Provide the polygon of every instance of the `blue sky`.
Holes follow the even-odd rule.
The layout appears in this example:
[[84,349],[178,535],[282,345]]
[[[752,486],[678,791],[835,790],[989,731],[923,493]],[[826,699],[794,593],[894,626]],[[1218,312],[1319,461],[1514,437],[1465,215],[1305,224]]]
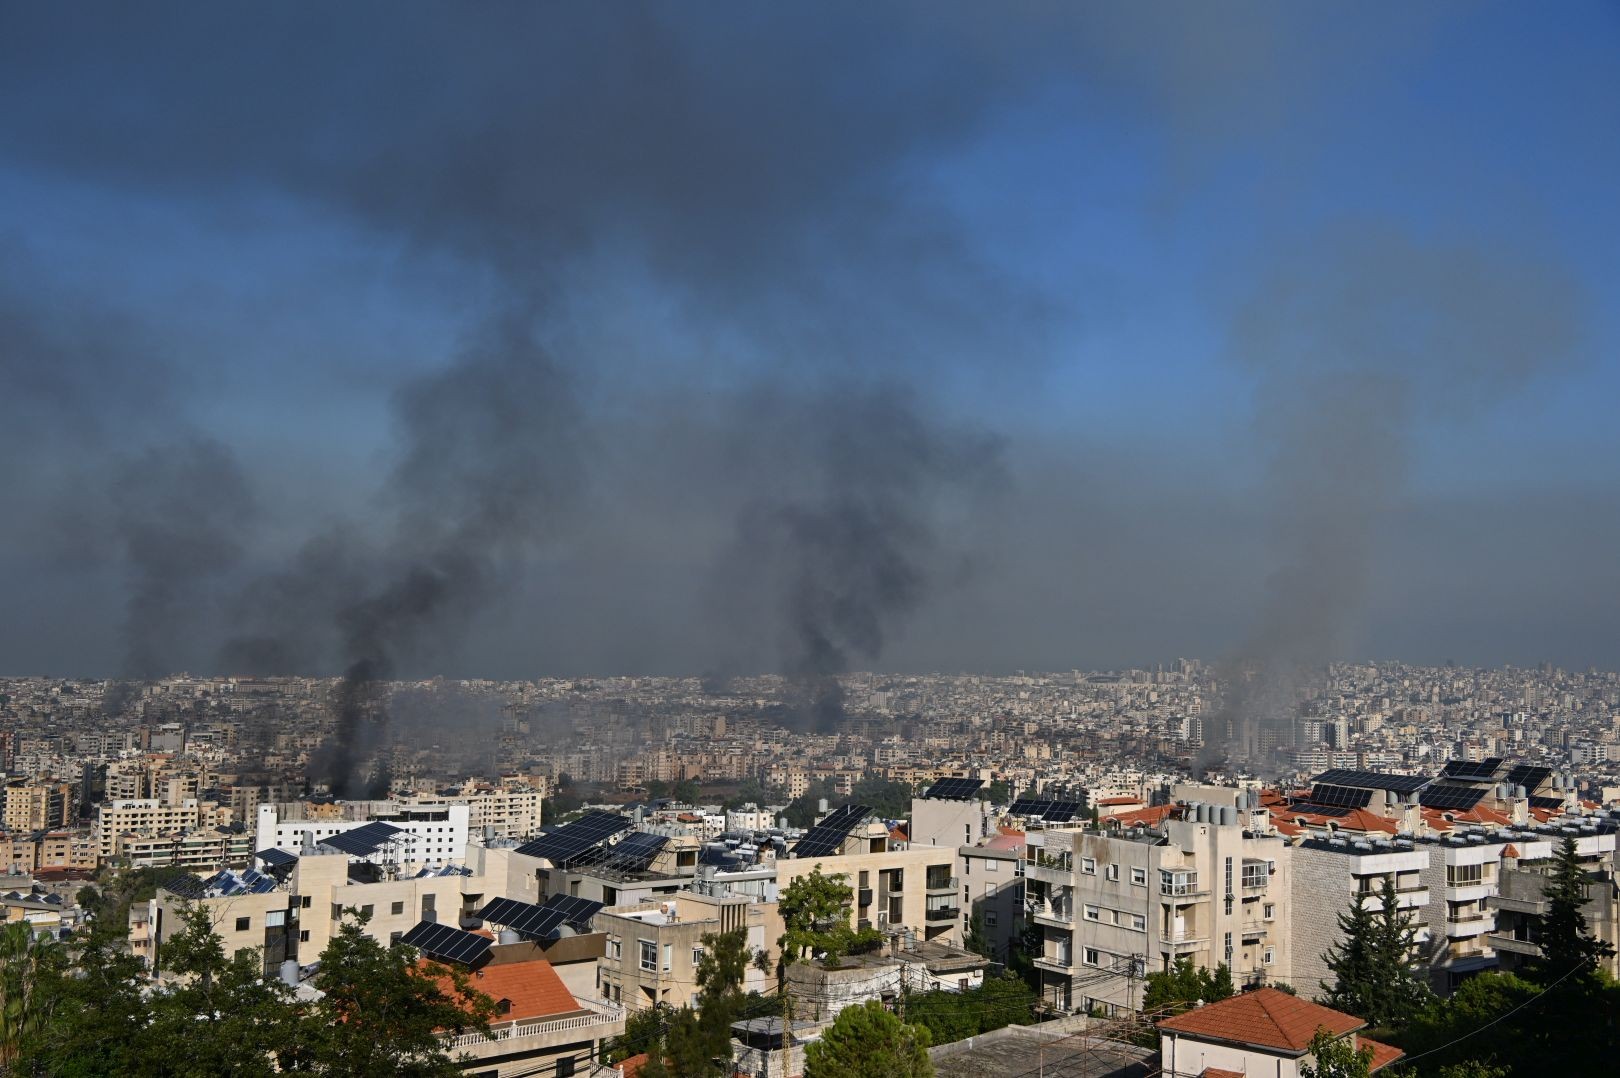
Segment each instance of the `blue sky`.
[[[314,537],[344,531],[379,578],[425,557],[399,474],[413,447],[400,396],[460,364],[488,325],[517,317],[565,376],[584,494],[542,530],[478,549],[516,577],[451,620],[398,644],[402,663],[501,674],[793,667],[805,645],[796,632],[861,595],[880,640],[847,624],[822,625],[845,667],[1009,669],[1252,655],[1319,596],[1276,584],[1279,564],[1336,584],[1307,662],[1342,655],[1614,664],[1620,631],[1611,530],[1620,520],[1616,283],[1620,15],[1614,5],[1162,5],[679,7],[282,8],[12,10],[1,59],[0,174],[0,375],[7,379],[0,570],[17,601],[0,618],[0,670],[118,673],[141,636],[172,666],[217,666],[215,643]],[[838,471],[848,398],[892,393],[924,429],[996,445],[993,482],[909,461],[898,565],[921,585],[888,602],[861,556],[748,533],[756,513],[823,522],[871,477]],[[157,579],[129,539],[131,460],[201,438],[226,450],[256,506],[251,523],[222,525],[232,555],[192,580]],[[1343,551],[1289,544],[1316,533],[1347,537]],[[306,665],[342,665],[340,640]],[[731,576],[745,534],[749,572]],[[1365,452],[1365,471],[1331,466]]]

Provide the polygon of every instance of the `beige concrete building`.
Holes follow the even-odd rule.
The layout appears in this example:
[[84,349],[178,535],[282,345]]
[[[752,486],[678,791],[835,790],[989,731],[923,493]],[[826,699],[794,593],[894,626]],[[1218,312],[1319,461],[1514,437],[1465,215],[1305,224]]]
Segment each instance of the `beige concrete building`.
[[908,931],[919,940],[961,941],[961,899],[955,847],[908,844],[903,848],[891,848],[887,826],[877,820],[852,829],[839,851],[823,856],[808,857],[796,856],[776,860],[776,879],[779,890],[785,890],[794,880],[819,868],[822,874],[843,877],[855,894],[850,915],[852,927],[874,927],[882,931]]
[[117,855],[121,836],[152,837],[199,829],[225,827],[234,821],[230,807],[186,797],[173,804],[156,798],[131,799],[115,799],[102,802],[98,807],[93,833],[99,856],[104,860]]
[[1043,951],[1035,964],[1042,974],[1042,998],[1058,1010],[1138,1010],[1145,973],[1168,968],[1185,956],[1204,969],[1226,964],[1239,985],[1289,980],[1291,954],[1285,914],[1289,891],[1289,862],[1281,838],[1245,830],[1236,808],[1203,804],[1186,808],[1186,819],[1166,819],[1161,825],[1102,833],[1070,828],[1029,833],[1026,851],[1026,900],[1033,919],[1044,931]]
[[76,810],[73,786],[67,783],[36,783],[24,781],[10,781],[4,787],[3,823],[6,829],[18,831],[41,830],[71,826]]
[[605,909],[594,916],[592,928],[605,934],[605,953],[599,968],[599,997],[634,1011],[654,1006],[679,1007],[695,1003],[698,964],[703,954],[702,936],[743,930],[749,954],[764,954],[765,970],[750,962],[742,987],[744,991],[763,991],[775,983],[774,972],[783,927],[774,902],[761,902],[742,897],[702,895],[684,891],[670,899]]

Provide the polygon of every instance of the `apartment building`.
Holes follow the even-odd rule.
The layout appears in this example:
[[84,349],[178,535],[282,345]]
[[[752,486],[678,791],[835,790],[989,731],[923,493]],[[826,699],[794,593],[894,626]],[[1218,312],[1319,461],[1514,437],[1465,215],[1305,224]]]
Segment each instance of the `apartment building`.
[[909,843],[903,849],[890,847],[888,826],[880,821],[858,822],[847,819],[830,825],[844,810],[829,815],[791,848],[790,855],[774,862],[778,890],[789,888],[793,881],[818,869],[825,875],[842,877],[854,891],[850,917],[853,928],[871,927],[890,931],[909,930],[917,939],[961,943],[961,900],[956,865],[956,848]]
[[1200,804],[1185,806],[1180,819],[1104,833],[1062,828],[1030,833],[1025,865],[1027,906],[1034,922],[1043,928],[1043,949],[1035,964],[1042,974],[1042,997],[1058,1010],[1138,1010],[1143,979],[1149,970],[1167,969],[1184,956],[1206,969],[1225,963],[1239,984],[1262,984],[1291,977],[1291,949],[1285,907],[1290,889],[1290,862],[1281,838],[1248,829],[1238,820],[1246,814],[1234,807]]
[[592,928],[605,934],[604,953],[599,969],[599,997],[634,1011],[656,1006],[679,1007],[697,1003],[697,968],[703,954],[703,935],[743,930],[749,954],[764,954],[764,970],[751,962],[744,974],[743,991],[763,991],[775,983],[774,972],[783,927],[775,902],[762,902],[739,896],[716,896],[682,892],[669,899],[603,909],[592,919]]
[[504,838],[523,839],[534,835],[541,829],[544,792],[543,788],[525,783],[492,787],[481,787],[429,795],[419,794],[394,799],[400,806],[423,807],[464,805],[467,809],[469,833],[487,838]]
[[246,867],[252,861],[254,837],[252,833],[236,828],[208,828],[203,830],[177,832],[167,835],[121,835],[116,842],[115,854],[133,868],[174,866],[205,874],[227,867]]
[[132,838],[149,837],[229,826],[233,821],[230,807],[186,797],[173,804],[156,798],[140,799],[119,799],[104,801],[97,808],[97,816],[92,831],[99,857],[104,860],[118,855],[120,842]]
[[[1521,840],[1505,851],[1498,877],[1498,893],[1487,898],[1487,907],[1495,913],[1496,924],[1486,938],[1504,970],[1518,970],[1542,955],[1540,947],[1541,922],[1549,909],[1545,894],[1558,841],[1549,838],[1531,842]],[[1620,884],[1617,879],[1615,851],[1603,851],[1598,842],[1592,842],[1593,852],[1581,855],[1585,876],[1583,913],[1590,934],[1620,949]],[[1611,977],[1620,976],[1620,952],[1604,959],[1603,967]]]
[[38,783],[14,780],[6,783],[4,790],[3,824],[7,830],[30,831],[60,828],[71,826],[77,809],[73,786],[68,783]]
[[259,805],[256,819],[255,850],[278,849],[291,852],[307,849],[335,836],[378,821],[402,830],[403,834],[387,851],[380,850],[369,858],[379,863],[385,860],[438,865],[459,863],[465,853],[469,837],[470,807],[466,804],[417,804],[389,801],[361,801],[326,804],[299,802]]
[[1371,909],[1381,909],[1381,895],[1385,879],[1395,883],[1399,907],[1411,921],[1418,922],[1416,963],[1426,952],[1430,931],[1423,914],[1432,899],[1426,877],[1431,853],[1408,839],[1355,837],[1321,834],[1305,838],[1288,850],[1291,886],[1286,899],[1293,907],[1276,912],[1291,923],[1292,953],[1292,984],[1303,997],[1315,997],[1332,978],[1325,961],[1326,954],[1345,940],[1337,918],[1354,900]]

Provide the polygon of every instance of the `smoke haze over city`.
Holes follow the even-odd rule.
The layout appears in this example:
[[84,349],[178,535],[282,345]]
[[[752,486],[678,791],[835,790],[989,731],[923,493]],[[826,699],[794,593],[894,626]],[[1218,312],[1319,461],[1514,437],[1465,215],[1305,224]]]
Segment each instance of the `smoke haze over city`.
[[1193,655],[1256,672],[1257,694],[1338,657],[1611,667],[1620,662],[1620,443],[1614,250],[1620,249],[1620,74],[1614,6],[1563,4],[1556,19],[1509,5],[1186,5],[484,5],[467,7],[12,4],[0,26],[0,666],[3,673],[151,678],[173,671],[338,674],[359,744],[378,680],[400,675],[785,674],[812,724],[849,670],[1102,669]]

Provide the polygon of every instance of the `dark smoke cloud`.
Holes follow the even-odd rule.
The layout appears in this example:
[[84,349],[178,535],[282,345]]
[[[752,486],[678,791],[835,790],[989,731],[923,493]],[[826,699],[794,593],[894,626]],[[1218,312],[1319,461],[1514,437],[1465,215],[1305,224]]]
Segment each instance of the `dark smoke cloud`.
[[[273,670],[310,656],[299,641],[337,637],[343,677],[333,696],[334,732],[310,759],[310,775],[340,798],[385,796],[390,776],[374,759],[389,744],[388,685],[404,662],[453,648],[453,640],[516,576],[524,559],[542,549],[576,507],[582,475],[585,434],[570,379],[537,343],[526,319],[513,315],[486,329],[454,365],[408,383],[395,395],[402,453],[385,489],[394,524],[384,548],[358,552],[349,545],[358,532],[329,532],[310,542],[291,565],[249,588],[244,601],[250,608],[268,594],[286,594],[258,632],[228,642],[223,658]],[[360,568],[368,563],[385,567],[379,578]]]
[[1232,339],[1233,357],[1256,376],[1255,429],[1264,457],[1273,565],[1256,625],[1229,668],[1230,699],[1208,727],[1206,755],[1261,761],[1271,748],[1290,742],[1296,697],[1357,640],[1382,539],[1401,504],[1418,441],[1427,429],[1464,420],[1507,398],[1533,378],[1570,366],[1583,336],[1582,304],[1574,281],[1531,251],[1440,242],[1368,227],[1329,235],[1272,268],[1236,321]]
[[239,563],[257,508],[248,480],[230,451],[216,440],[196,438],[173,445],[153,448],[125,462],[115,477],[111,497],[113,520],[130,580],[124,629],[126,644],[125,675],[146,681],[173,672],[177,666],[176,643],[195,637],[196,629],[211,622],[213,590],[221,578]]
[[971,425],[950,425],[926,412],[912,391],[891,385],[847,385],[807,398],[750,397],[735,449],[752,463],[742,474],[751,493],[739,510],[735,540],[716,567],[714,578],[725,608],[736,613],[752,603],[754,617],[741,622],[776,640],[777,662],[793,688],[792,706],[799,723],[827,731],[844,715],[840,678],[854,663],[871,664],[882,658],[887,642],[937,588],[959,574],[969,553],[956,545],[950,525],[987,498],[1000,475],[1000,442]]

